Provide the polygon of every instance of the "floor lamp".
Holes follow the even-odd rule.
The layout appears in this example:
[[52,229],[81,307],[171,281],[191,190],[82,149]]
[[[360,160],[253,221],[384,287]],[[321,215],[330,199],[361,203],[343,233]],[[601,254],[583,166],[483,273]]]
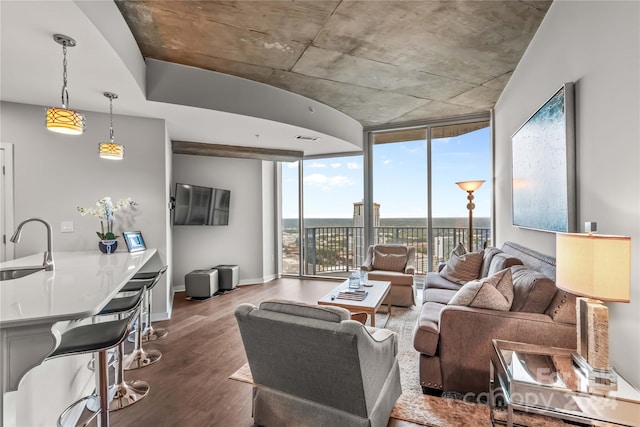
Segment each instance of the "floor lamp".
[[469,234],[468,251],[473,252],[472,234],[473,226],[472,212],[475,207],[473,200],[474,199],[473,192],[480,188],[485,181],[483,180],[479,180],[475,181],[471,181],[455,182],[460,188],[468,193],[467,199],[468,199],[467,209],[469,210]]

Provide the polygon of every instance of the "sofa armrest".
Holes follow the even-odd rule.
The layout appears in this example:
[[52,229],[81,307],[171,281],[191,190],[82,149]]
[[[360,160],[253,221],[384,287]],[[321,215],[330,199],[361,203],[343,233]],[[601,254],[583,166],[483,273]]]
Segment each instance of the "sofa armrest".
[[440,313],[439,350],[443,382],[446,380],[445,389],[463,392],[470,391],[486,391],[488,387],[488,366],[493,353],[492,339],[496,339],[576,349],[576,328],[572,325],[556,323],[546,314],[519,312],[505,312],[457,306],[445,306]]
[[412,246],[410,246],[407,250],[407,262],[405,268],[405,274],[407,274],[411,275],[415,274],[415,258],[416,248]]

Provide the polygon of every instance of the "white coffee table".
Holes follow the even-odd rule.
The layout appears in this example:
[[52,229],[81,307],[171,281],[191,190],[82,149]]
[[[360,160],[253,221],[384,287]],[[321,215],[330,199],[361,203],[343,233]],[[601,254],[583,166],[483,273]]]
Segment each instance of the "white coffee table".
[[[373,286],[361,286],[359,290],[365,290],[368,292],[366,297],[361,301],[342,299],[338,298],[339,293],[343,291],[349,291],[349,280],[347,279],[318,301],[318,305],[331,305],[345,308],[352,312],[366,312],[370,317],[370,325],[375,328],[375,313],[382,304],[382,302],[391,290],[391,282],[385,281],[368,280],[367,283]],[[389,318],[391,315],[391,304],[388,305],[389,313]]]

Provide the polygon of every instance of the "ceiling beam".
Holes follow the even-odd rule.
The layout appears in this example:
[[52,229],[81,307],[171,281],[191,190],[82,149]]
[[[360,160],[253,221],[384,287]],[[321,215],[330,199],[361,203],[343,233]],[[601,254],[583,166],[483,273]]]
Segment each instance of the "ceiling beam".
[[184,141],[172,141],[172,150],[174,154],[198,155],[203,156],[226,157],[263,160],[278,161],[293,161],[302,159],[304,155],[304,151],[274,149],[258,147],[250,147],[203,143]]

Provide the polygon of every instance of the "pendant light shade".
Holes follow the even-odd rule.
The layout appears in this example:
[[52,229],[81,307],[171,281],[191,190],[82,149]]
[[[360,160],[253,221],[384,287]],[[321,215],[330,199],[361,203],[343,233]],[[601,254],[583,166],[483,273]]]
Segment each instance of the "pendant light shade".
[[120,144],[114,143],[113,118],[113,99],[117,99],[118,95],[114,93],[108,92],[104,92],[103,95],[109,99],[110,105],[110,138],[109,142],[104,142],[99,144],[99,156],[104,159],[117,160],[122,160],[124,156],[124,146]]
[[82,134],[85,128],[85,119],[83,115],[72,110],[57,108],[48,108],[46,114],[46,123],[47,129],[54,132],[72,135],[77,135]]
[[86,127],[86,123],[84,115],[78,112],[68,109],[69,98],[67,84],[67,64],[66,53],[67,47],[74,47],[76,44],[75,40],[67,36],[56,33],[53,37],[54,41],[63,46],[63,73],[62,102],[62,108],[51,107],[46,110],[46,126],[48,130],[59,133],[71,135],[79,135],[83,133]]
[[124,148],[121,144],[104,142],[99,144],[99,156],[104,159],[119,160],[123,159],[124,155]]

